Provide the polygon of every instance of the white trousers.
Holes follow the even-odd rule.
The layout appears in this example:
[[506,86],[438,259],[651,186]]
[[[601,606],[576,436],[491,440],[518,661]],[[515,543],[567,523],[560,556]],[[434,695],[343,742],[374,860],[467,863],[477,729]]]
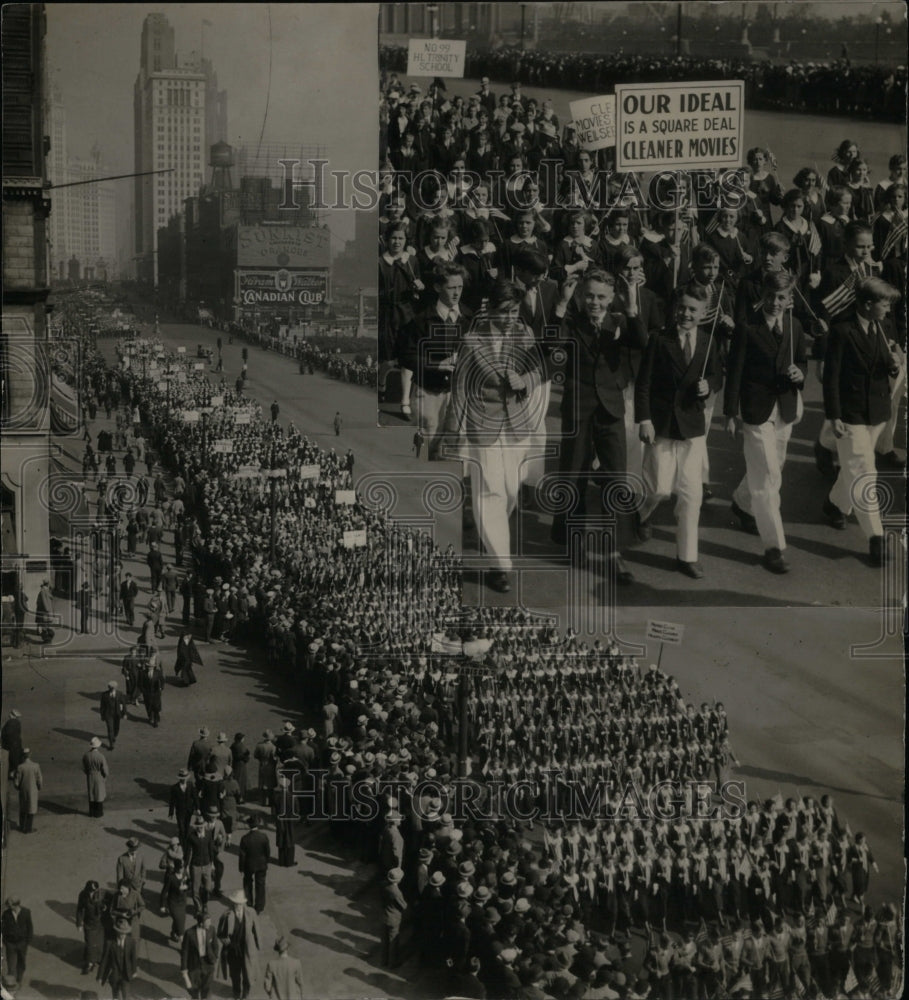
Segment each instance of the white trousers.
[[441,439],[451,395],[450,392],[430,393],[418,385],[414,385],[411,400],[412,409],[419,429],[423,433],[428,454],[433,454],[439,446]]
[[469,455],[472,460],[470,468],[473,511],[479,537],[488,555],[494,559],[496,567],[504,571],[510,571],[512,566],[509,518],[517,505],[522,479],[523,466],[529,443],[527,439],[519,442],[498,439],[494,444],[470,448]]
[[866,538],[884,534],[875,491],[872,487],[876,480],[875,446],[886,424],[870,426],[846,424],[846,434],[836,440],[836,448],[840,464],[840,471],[828,498],[847,516],[855,508],[856,517]]
[[884,426],[875,448],[877,454],[887,454],[894,449],[894,435],[900,412],[900,406],[906,385],[906,365],[904,360],[899,373],[895,379],[891,379],[891,416]]
[[644,446],[638,435],[638,426],[635,422],[634,402],[635,384],[633,379],[623,390],[625,406],[626,458],[626,470],[630,476],[642,477]]
[[551,393],[551,381],[543,381],[533,392],[534,396],[529,405],[530,412],[537,412],[541,414],[540,424],[527,451],[527,458],[522,478],[524,482],[532,486],[536,486],[545,474],[545,467],[546,461],[545,454],[547,442],[545,418],[549,408]]
[[642,472],[647,492],[640,514],[641,520],[648,520],[659,504],[674,492],[677,498],[675,509],[678,557],[685,562],[695,562],[698,557],[698,525],[703,493],[702,471],[707,438],[701,437],[680,441],[660,438],[644,448]]
[[783,549],[787,546],[780,512],[780,493],[782,482],[782,470],[786,460],[788,444],[794,424],[783,422],[776,404],[767,422],[759,425],[743,424],[744,446],[746,473],[733,495],[733,499],[741,509],[755,518],[760,536],[765,549],[774,548]]

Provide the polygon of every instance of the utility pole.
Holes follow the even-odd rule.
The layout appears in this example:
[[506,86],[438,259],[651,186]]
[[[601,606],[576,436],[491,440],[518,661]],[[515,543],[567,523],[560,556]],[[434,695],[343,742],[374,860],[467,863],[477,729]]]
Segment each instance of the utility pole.
[[520,3],[521,12],[520,33],[520,49],[522,53],[525,48],[525,33],[526,11],[527,3]]

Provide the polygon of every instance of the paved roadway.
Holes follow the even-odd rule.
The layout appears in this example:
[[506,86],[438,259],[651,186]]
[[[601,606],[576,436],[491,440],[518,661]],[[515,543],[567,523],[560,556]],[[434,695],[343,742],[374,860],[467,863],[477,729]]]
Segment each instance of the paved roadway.
[[[221,644],[202,648],[205,664],[198,686],[188,691],[167,685],[161,729],[152,731],[138,709],[132,709],[116,751],[108,755],[112,770],[110,798],[103,821],[87,819],[79,761],[90,736],[101,731],[96,702],[108,679],[117,675],[120,655],[112,638],[75,637],[58,656],[41,657],[38,647],[4,659],[3,704],[21,710],[25,736],[44,772],[45,787],[33,837],[12,833],[4,861],[4,895],[17,892],[32,910],[36,931],[23,998],[98,997],[97,984],[79,975],[81,944],[74,923],[75,897],[89,877],[108,884],[125,836],[137,834],[151,871],[147,902],[153,905],[158,886],[156,860],[173,828],[166,818],[166,793],[198,727],[245,732],[251,745],[263,728],[279,726],[284,717],[308,722],[306,708],[295,703],[292,681],[268,672],[260,655]],[[694,702],[715,697],[726,703],[747,797],[830,792],[853,830],[865,829],[882,873],[872,880],[871,900],[897,897],[902,885],[902,679],[899,640],[891,638],[878,650],[886,659],[851,660],[849,644],[877,639],[879,617],[853,609],[738,609],[662,608],[657,616],[686,624],[685,644],[664,650],[662,664],[678,678],[685,696]],[[419,974],[412,960],[394,974],[378,969],[378,911],[374,892],[362,892],[370,873],[327,843],[319,827],[303,830],[297,870],[272,869],[269,876],[270,903],[264,921],[266,952],[277,933],[289,934],[292,953],[304,959],[311,997],[386,996],[405,998],[441,996],[439,982]],[[317,377],[299,376],[289,360],[250,348],[250,390],[266,405],[277,395],[284,417],[293,417],[323,445],[355,448],[358,474],[384,468],[396,455],[407,462],[406,450],[396,443],[406,432],[375,432],[372,393]],[[146,913],[136,996],[154,998],[179,995],[176,952],[166,938],[168,924],[151,909]],[[627,643],[642,642],[646,612],[629,608],[618,613],[618,636]],[[169,343],[203,341],[203,332],[164,324],[163,336]],[[162,644],[165,669],[169,672],[177,636],[173,621]],[[227,858],[226,891],[240,882],[233,853]],[[337,443],[330,426],[336,408],[347,422]],[[132,568],[147,598],[147,571],[140,560]],[[225,343],[227,371],[241,349]],[[406,503],[419,505],[418,491],[402,491]],[[230,996],[223,983],[212,995]]]
[[[740,441],[733,447],[724,430],[720,403],[708,438],[714,499],[705,503],[701,516],[701,559],[706,576],[695,582],[675,572],[674,521],[669,503],[655,514],[653,540],[629,550],[626,559],[637,581],[617,595],[621,605],[658,606],[673,604],[690,606],[878,606],[885,600],[902,603],[902,585],[885,598],[882,576],[868,566],[866,543],[853,517],[845,533],[828,528],[820,510],[827,487],[814,465],[813,445],[823,418],[821,387],[812,363],[805,393],[805,417],[794,431],[784,476],[782,507],[792,573],[780,578],[760,567],[761,540],[742,533],[730,511],[731,494],[744,472]],[[802,165],[813,165],[826,174],[833,150],[845,135],[857,142],[871,168],[873,181],[887,176],[888,157],[906,147],[906,128],[900,125],[779,112],[749,111],[745,117],[745,146],[769,146],[780,163],[779,177],[784,188]],[[522,542],[514,548],[534,569],[522,571],[523,603],[535,609],[556,610],[566,603],[567,574],[543,570],[565,555],[548,542],[550,518],[528,510],[513,527],[514,538],[520,530]],[[532,86],[521,88],[527,97],[553,99],[556,114],[563,123],[571,119],[568,103],[589,93]],[[512,603],[517,592],[505,597],[482,591],[476,573],[465,577],[464,603]],[[897,499],[892,511],[898,527],[905,512],[903,480],[898,475],[890,480]],[[446,80],[449,96],[474,94],[479,86],[479,80]],[[599,573],[593,572],[579,583],[594,601],[603,600]],[[554,392],[546,426],[551,439],[558,434],[558,393]],[[399,406],[383,406],[382,422],[390,427],[400,427]],[[905,422],[902,418],[896,447],[905,451]],[[906,573],[904,560],[887,579],[902,580]],[[470,534],[465,535],[466,554],[476,554],[475,541]],[[413,81],[425,88],[426,80],[400,77],[406,88]],[[500,83],[492,88],[497,95],[509,90]]]

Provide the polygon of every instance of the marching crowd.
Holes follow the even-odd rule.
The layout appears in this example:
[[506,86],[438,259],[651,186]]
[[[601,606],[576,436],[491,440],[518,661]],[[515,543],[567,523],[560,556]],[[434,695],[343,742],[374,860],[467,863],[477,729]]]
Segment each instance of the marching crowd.
[[[559,485],[575,494],[572,508],[554,515],[552,541],[564,546],[566,517],[585,509],[587,482],[638,494],[635,510],[620,510],[614,563],[619,584],[634,580],[620,555],[623,545],[649,540],[651,516],[662,501],[675,493],[679,571],[699,579],[698,520],[703,499],[712,495],[708,441],[715,411],[721,407],[727,432],[742,440],[747,473],[730,498],[742,530],[761,537],[764,567],[777,574],[790,570],[779,506],[788,441],[804,410],[802,395],[812,356],[822,383],[826,421],[814,446],[818,470],[835,482],[817,509],[836,530],[845,528],[857,486],[883,469],[905,468],[893,440],[905,386],[906,156],[891,156],[888,176],[875,182],[856,142],[839,142],[826,175],[809,164],[792,164],[790,179],[766,147],[747,150],[747,169],[707,177],[710,197],[703,197],[703,176],[678,171],[649,178],[611,170],[613,149],[583,150],[573,124],[560,125],[551,100],[527,98],[517,81],[497,99],[486,76],[476,94],[449,96],[441,79],[424,92],[389,73],[382,97],[383,191],[379,264],[379,389],[388,396],[390,371],[400,371],[402,417],[416,421],[429,455],[472,459],[473,500],[481,543],[494,562],[487,584],[507,592],[511,562],[508,520],[525,486],[550,489],[539,458],[546,445],[545,417],[554,385],[562,387]],[[874,567],[890,559],[878,507],[863,501],[855,510]]]
[[[148,480],[135,501],[113,496],[109,510],[125,522],[166,505],[174,539],[176,591],[184,596],[176,668],[186,684],[201,659],[194,640],[265,643],[272,665],[298,679],[302,704],[315,713],[313,727],[266,731],[257,742],[200,729],[170,793],[175,836],[159,862],[165,879],[158,909],[171,921],[171,939],[181,944],[181,975],[194,996],[205,996],[219,963],[237,998],[255,994],[262,976],[257,915],[265,907],[268,864],[294,865],[298,821],[328,817],[333,835],[380,871],[384,964],[396,966],[414,950],[424,964],[449,972],[451,992],[464,997],[891,996],[901,967],[901,931],[892,907],[866,908],[864,897],[875,866],[866,838],[840,819],[829,796],[745,802],[722,704],[686,705],[674,680],[654,666],[644,670],[613,646],[589,645],[510,608],[461,609],[457,557],[437,550],[428,535],[395,526],[351,489],[353,463],[261,413],[154,344],[122,343],[119,372],[91,360],[85,370],[96,399],[123,407],[123,434],[142,442],[151,477],[159,460],[171,480],[163,490]],[[85,966],[123,996],[136,969],[135,947],[148,897],[138,840],[130,840],[117,866],[117,891],[108,897],[90,880],[79,899],[79,924],[85,936]],[[269,806],[277,858],[253,808],[238,848],[245,889],[228,897],[230,908],[213,927],[209,911],[245,803]],[[163,611],[123,661],[127,691],[112,703],[135,699],[141,674],[161,663],[155,637],[171,626]],[[33,789],[17,711],[2,732],[19,787]],[[105,763],[98,738],[84,760],[93,815],[103,814]],[[273,985],[283,975],[293,991],[297,973],[282,941],[264,976],[275,996],[296,996]],[[162,540],[147,530],[134,538],[134,553],[154,553]],[[185,373],[167,386],[150,364]],[[23,908],[9,900],[4,929]],[[234,450],[217,452],[211,443],[227,438]]]
[[[894,68],[886,65],[854,65],[846,58],[820,63],[791,60],[783,64],[739,59],[626,53],[621,50],[608,55],[585,52],[522,51],[515,47],[506,46],[484,51],[468,45],[465,60],[465,76],[479,78],[486,76],[499,83],[518,79],[528,85],[570,89],[596,94],[607,93],[617,83],[677,80],[695,81],[729,79],[745,80],[747,106],[754,109],[791,110],[806,113],[854,114],[874,120],[905,121],[906,66]],[[408,48],[387,45],[380,48],[380,66],[389,71],[406,73]]]

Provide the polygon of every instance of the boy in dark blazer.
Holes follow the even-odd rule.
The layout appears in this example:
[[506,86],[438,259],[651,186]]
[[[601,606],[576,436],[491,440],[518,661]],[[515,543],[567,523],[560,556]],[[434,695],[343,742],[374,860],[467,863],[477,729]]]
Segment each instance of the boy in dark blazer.
[[803,410],[801,391],[806,376],[807,354],[806,339],[800,323],[793,315],[793,290],[796,279],[786,271],[773,271],[764,275],[761,308],[754,322],[736,325],[730,350],[724,406],[728,431],[734,436],[743,434],[746,474],[733,495],[732,510],[747,531],[759,534],[764,546],[763,565],[772,572],[783,574],[790,569],[784,555],[786,543],[780,511],[782,471],[793,426],[801,417]]
[[[599,461],[599,480],[607,489],[610,478],[627,487],[627,455],[624,390],[629,378],[625,349],[644,350],[647,332],[635,323],[637,312],[636,304],[626,307],[624,316],[611,311],[615,295],[615,281],[612,275],[593,268],[585,274],[579,292],[580,310],[571,305],[577,281],[571,277],[564,283],[555,312],[563,321],[561,339],[565,346],[566,362],[561,414],[560,472],[579,493],[578,513],[585,511],[585,495],[593,456]],[[555,544],[564,545],[567,540],[567,519],[569,512],[554,517],[551,535]],[[633,582],[633,576],[616,551],[616,581],[625,584]],[[617,540],[621,546],[623,518],[618,518]]]
[[831,422],[840,464],[839,475],[824,505],[824,512],[833,527],[842,530],[853,505],[853,494],[858,491],[864,502],[855,506],[856,517],[869,543],[871,564],[878,567],[888,560],[878,504],[874,491],[856,486],[865,476],[870,485],[876,473],[875,444],[891,414],[890,378],[899,374],[900,359],[893,342],[889,314],[892,304],[900,297],[898,290],[878,277],[867,277],[857,284],[854,309],[831,329],[825,358],[824,377],[824,402],[826,419]]
[[706,447],[705,403],[717,370],[717,354],[715,342],[706,329],[699,328],[709,303],[706,291],[697,286],[679,290],[673,306],[673,321],[657,336],[651,340],[644,355],[635,391],[635,412],[640,438],[644,443],[643,476],[646,491],[643,505],[637,513],[639,538],[646,541],[650,536],[650,519],[660,502],[676,492],[677,546],[677,568],[693,579],[701,579],[704,574],[698,559],[698,521],[703,494],[702,473]]

